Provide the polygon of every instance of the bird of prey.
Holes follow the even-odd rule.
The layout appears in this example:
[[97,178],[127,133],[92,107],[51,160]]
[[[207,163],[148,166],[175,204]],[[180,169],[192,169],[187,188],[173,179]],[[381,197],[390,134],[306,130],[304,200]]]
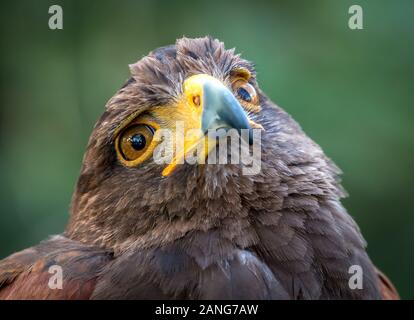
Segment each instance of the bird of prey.
[[[193,39],[181,38],[173,45],[156,49],[130,67],[131,77],[108,102],[89,139],[80,175],[72,199],[69,222],[63,234],[51,237],[38,245],[11,255],[0,262],[0,299],[395,299],[399,297],[391,283],[372,263],[366,252],[366,244],[357,225],[339,201],[346,195],[339,182],[341,172],[290,116],[267,97],[258,86],[254,66],[216,39],[206,37]],[[234,128],[242,141],[242,130],[248,130],[248,143],[242,144],[240,148],[252,148],[250,133],[259,129],[261,147],[260,170],[253,174],[244,174],[244,163],[180,163],[179,159],[207,140],[209,146],[201,153],[205,159],[210,156],[211,146],[225,138],[217,136],[215,140],[207,136],[207,131],[219,128],[229,131]],[[155,150],[164,140],[154,138],[163,129],[178,133],[178,123],[182,123],[183,131],[198,130],[206,134],[199,139],[190,134],[172,150],[172,161],[168,164],[155,162]],[[58,289],[50,286],[52,265],[61,268],[62,283]]]

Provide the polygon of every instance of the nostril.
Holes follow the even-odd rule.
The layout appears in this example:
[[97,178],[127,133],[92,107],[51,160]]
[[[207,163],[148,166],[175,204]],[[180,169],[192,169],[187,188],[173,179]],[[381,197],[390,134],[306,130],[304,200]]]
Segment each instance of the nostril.
[[198,95],[193,96],[193,99],[192,99],[195,106],[200,106],[201,101],[200,100],[200,96]]

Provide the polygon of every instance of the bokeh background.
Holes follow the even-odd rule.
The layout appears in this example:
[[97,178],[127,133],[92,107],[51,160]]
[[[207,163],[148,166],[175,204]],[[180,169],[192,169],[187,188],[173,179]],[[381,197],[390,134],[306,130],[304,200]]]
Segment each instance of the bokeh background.
[[[234,47],[257,65],[259,84],[272,99],[294,116],[306,131],[344,171],[343,184],[351,196],[343,202],[359,224],[369,244],[368,251],[374,261],[393,281],[404,298],[414,298],[414,185],[413,161],[414,153],[414,40],[414,2],[409,0],[341,1],[225,1],[221,0],[183,1],[37,1],[7,0],[0,3],[0,94],[0,258],[34,244],[52,234],[61,233],[66,223],[71,195],[80,168],[83,152],[93,125],[103,109],[106,102],[128,77],[128,66],[154,48],[172,43],[180,36],[196,37],[209,34],[224,41],[227,47]],[[48,27],[48,7],[56,3],[63,7],[64,30],[51,31]],[[348,29],[348,8],[357,2],[364,9],[364,30]]]

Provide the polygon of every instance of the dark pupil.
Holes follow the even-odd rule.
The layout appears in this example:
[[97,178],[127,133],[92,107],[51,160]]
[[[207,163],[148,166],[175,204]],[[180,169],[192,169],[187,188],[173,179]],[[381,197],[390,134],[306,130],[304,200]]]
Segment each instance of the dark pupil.
[[252,99],[250,94],[249,94],[247,90],[241,87],[239,87],[237,91],[240,98],[244,100],[244,101],[251,102]]
[[130,139],[131,146],[136,150],[138,151],[143,149],[144,148],[146,144],[146,140],[144,135],[140,134],[134,134]]

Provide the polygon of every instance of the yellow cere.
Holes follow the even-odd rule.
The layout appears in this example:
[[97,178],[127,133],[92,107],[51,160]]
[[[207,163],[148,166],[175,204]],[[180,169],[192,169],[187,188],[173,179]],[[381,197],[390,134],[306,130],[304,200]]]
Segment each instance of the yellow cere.
[[[166,167],[161,174],[168,177],[174,170],[178,164],[183,163],[185,157],[196,150],[200,152],[197,156],[201,159],[205,159],[207,155],[216,144],[215,140],[209,142],[209,140],[202,131],[203,97],[203,84],[207,81],[219,81],[213,77],[205,74],[199,74],[190,77],[183,82],[183,90],[184,94],[182,99],[178,102],[173,113],[167,108],[160,108],[158,111],[154,109],[154,114],[159,117],[165,119],[167,118],[169,123],[168,127],[176,133],[177,127],[177,123],[182,123],[183,132],[177,136],[184,136],[183,149],[175,150],[173,160]],[[180,145],[175,140],[174,145]]]

